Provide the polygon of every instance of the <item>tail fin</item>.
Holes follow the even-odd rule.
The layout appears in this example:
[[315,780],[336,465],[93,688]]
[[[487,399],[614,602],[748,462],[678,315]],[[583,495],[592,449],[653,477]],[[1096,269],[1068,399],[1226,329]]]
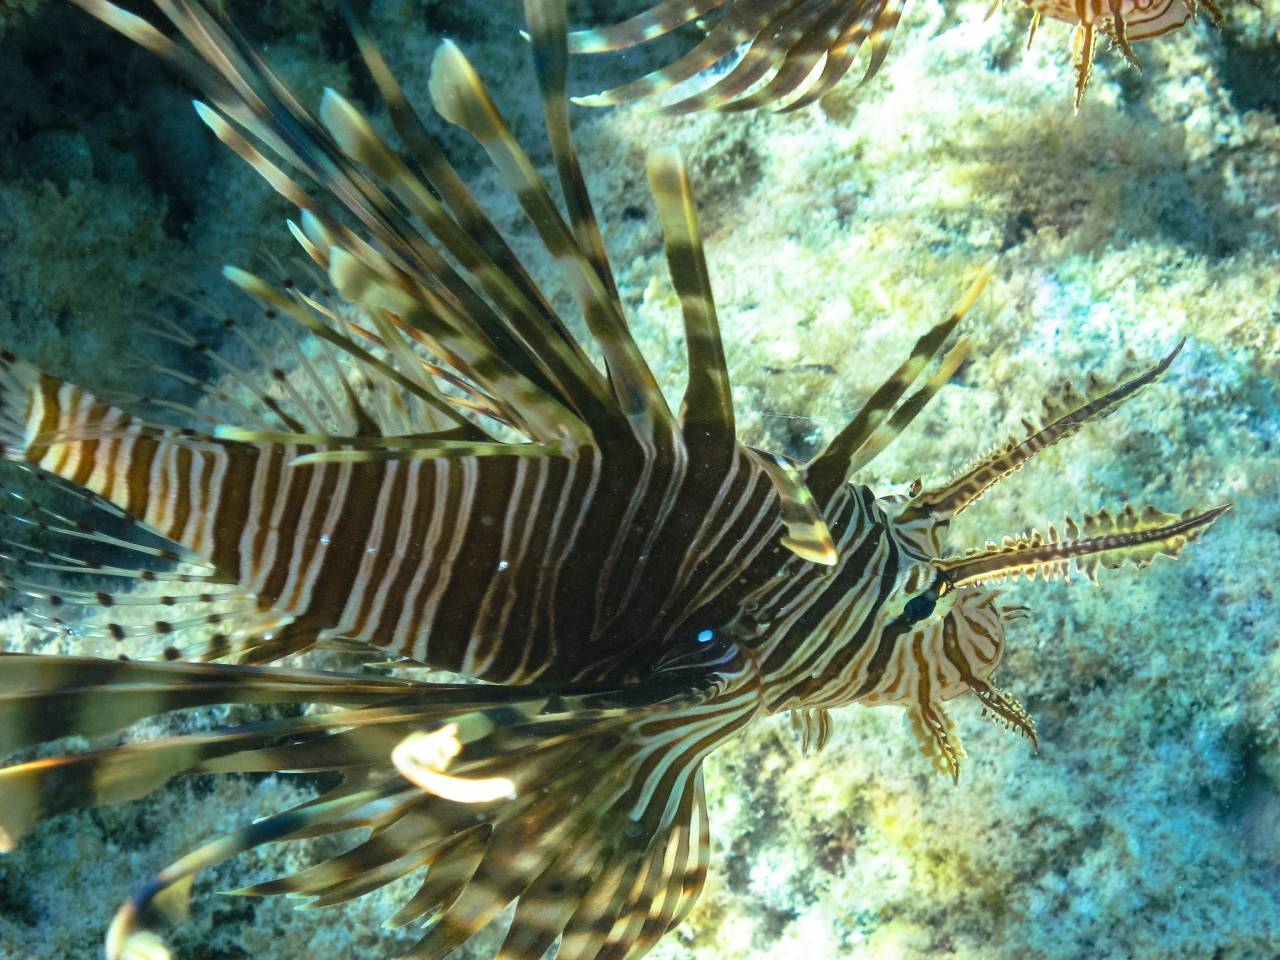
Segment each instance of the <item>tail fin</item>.
[[[108,957],[120,960],[159,943],[147,924],[158,915],[176,919],[185,910],[195,873],[261,844],[367,828],[367,840],[295,874],[237,891],[247,895],[297,894],[320,906],[351,900],[425,866],[423,885],[387,923],[399,926],[430,918],[413,956],[442,957],[476,933],[513,900],[516,914],[499,955],[506,960],[536,960],[560,937],[560,960],[641,955],[686,915],[701,889],[710,848],[700,761],[754,716],[757,700],[750,685],[683,666],[639,685],[610,689],[444,685],[299,671],[206,665],[114,663],[72,658],[0,656],[0,706],[13,730],[43,733],[48,703],[63,703],[56,733],[103,734],[148,713],[215,702],[338,703],[347,707],[222,731],[186,735],[19,764],[0,771],[0,828],[9,848],[37,821],[67,810],[142,796],[178,773],[306,771],[340,772],[344,782],[324,796],[208,844],[161,871],[120,909],[108,938]],[[4,744],[25,746],[33,734]]]

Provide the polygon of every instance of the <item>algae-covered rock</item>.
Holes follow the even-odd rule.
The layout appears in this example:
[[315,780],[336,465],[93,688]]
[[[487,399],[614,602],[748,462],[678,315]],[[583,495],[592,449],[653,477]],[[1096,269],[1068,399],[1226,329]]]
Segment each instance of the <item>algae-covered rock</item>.
[[[1280,942],[1280,644],[1273,603],[1280,563],[1280,125],[1280,4],[1230,5],[1220,32],[1197,24],[1138,46],[1141,74],[1112,52],[1101,57],[1081,112],[1073,116],[1066,26],[1047,20],[1024,53],[1025,11],[915,1],[879,76],[861,88],[852,76],[818,105],[796,114],[663,116],[641,108],[575,112],[580,148],[637,336],[672,398],[681,390],[682,333],[643,176],[645,151],[674,143],[690,158],[745,440],[804,456],[840,427],[993,255],[996,277],[966,323],[973,357],[910,430],[858,478],[879,489],[943,479],[1016,428],[1056,383],[1156,359],[1185,336],[1188,344],[1162,381],[996,488],[954,525],[957,549],[1125,501],[1169,510],[1233,501],[1236,508],[1176,562],[1105,572],[1101,583],[1011,584],[1004,595],[1034,611],[1011,629],[999,679],[1039,721],[1039,753],[983,718],[969,699],[950,706],[968,753],[957,785],[932,773],[896,708],[840,710],[826,750],[805,756],[783,719],[761,724],[709,760],[713,873],[699,909],[654,952],[664,958],[805,956],[805,960],[1059,958],[1267,960]],[[213,291],[222,262],[291,254],[282,205],[187,113],[182,85],[78,12],[47,4],[0,32],[0,336],[48,368],[98,386],[132,387],[116,358],[154,308],[195,325],[209,323],[166,295],[193,283]],[[319,784],[282,778],[194,778],[133,804],[55,820],[0,860],[0,957],[67,960],[95,957],[115,905],[163,863],[251,817],[298,802]],[[211,895],[303,864],[301,851],[284,848],[223,866],[200,881],[191,919],[172,931],[176,955],[204,960],[389,957],[413,938],[379,928],[399,889],[325,911],[294,911],[290,902]],[[539,128],[514,4],[397,2],[373,3],[370,23],[410,96],[425,108],[429,54],[446,34],[467,48],[524,135]],[[245,30],[310,104],[328,84],[365,99],[371,94],[329,3],[292,1],[247,11]],[[448,130],[442,136],[523,255],[536,246],[475,149]],[[632,60],[574,63],[574,89],[594,90],[611,69],[642,73],[653,53]],[[18,616],[7,622],[6,649],[71,650]],[[227,714],[199,714],[184,729],[227,722]],[[617,16],[575,4],[578,23]],[[485,957],[493,936],[459,954]]]

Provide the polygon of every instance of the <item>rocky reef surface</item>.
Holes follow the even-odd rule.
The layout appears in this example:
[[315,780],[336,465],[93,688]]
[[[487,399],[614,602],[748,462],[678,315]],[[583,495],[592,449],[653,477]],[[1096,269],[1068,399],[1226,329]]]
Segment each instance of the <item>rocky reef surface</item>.
[[[1024,53],[1027,13],[1016,4],[988,20],[984,4],[912,0],[885,69],[862,89],[850,78],[818,105],[794,115],[664,117],[636,108],[574,114],[583,156],[638,337],[673,395],[681,383],[679,321],[644,180],[645,149],[674,143],[690,158],[744,432],[748,441],[803,456],[851,414],[928,324],[943,315],[978,266],[997,253],[996,278],[967,323],[974,359],[862,479],[879,489],[942,478],[1004,436],[1058,381],[1157,357],[1185,335],[1187,347],[1161,383],[996,489],[958,523],[952,543],[962,547],[1126,500],[1171,509],[1233,500],[1236,508],[1177,562],[1111,572],[1100,584],[1021,584],[1007,588],[1035,617],[1012,627],[999,679],[1039,720],[1040,753],[981,718],[976,702],[951,707],[969,755],[957,786],[931,772],[895,708],[841,710],[825,752],[803,755],[785,720],[761,725],[710,760],[713,872],[699,909],[654,955],[670,958],[1170,960],[1267,960],[1280,942],[1280,636],[1273,599],[1280,562],[1280,3],[1231,4],[1222,31],[1195,25],[1138,47],[1142,73],[1104,52],[1080,114],[1072,116],[1066,27],[1049,21]],[[215,292],[221,264],[291,255],[282,205],[195,121],[187,92],[158,66],[67,4],[0,2],[0,341],[50,370],[97,388],[123,388],[138,374],[123,359],[156,309],[196,328],[209,323],[172,298],[196,285]],[[315,784],[283,778],[191,778],[140,802],[53,821],[0,861],[0,957],[11,960],[89,960],[117,904],[158,867],[208,838],[307,797]],[[200,880],[191,918],[170,938],[177,956],[214,960],[389,957],[413,938],[378,927],[399,889],[325,911],[212,894],[304,863],[290,846],[226,865]],[[538,127],[514,3],[376,1],[371,26],[413,98],[426,105],[426,66],[442,35],[461,42],[531,141]],[[332,5],[313,0],[229,5],[272,63],[313,104],[326,84],[369,102],[370,91]],[[649,66],[661,52],[574,64],[574,85],[585,93]],[[446,133],[502,225],[518,231],[520,220],[471,146]],[[5,648],[71,651],[76,645],[12,614],[2,626]],[[577,2],[575,23],[617,19],[617,4]],[[211,725],[226,715],[207,712],[176,721],[180,729]],[[458,955],[487,956],[493,936]]]

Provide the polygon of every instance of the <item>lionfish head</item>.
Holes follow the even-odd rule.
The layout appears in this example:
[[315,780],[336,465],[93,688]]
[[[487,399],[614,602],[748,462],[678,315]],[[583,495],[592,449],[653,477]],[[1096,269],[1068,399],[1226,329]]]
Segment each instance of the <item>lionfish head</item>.
[[1103,509],[1074,518],[975,547],[951,549],[947,542],[950,522],[999,481],[1018,470],[1037,453],[1075,433],[1086,423],[1105,416],[1164,372],[1182,347],[1180,343],[1164,360],[1112,386],[1093,376],[1081,390],[1068,383],[1045,399],[1040,421],[1024,420],[1025,433],[1013,435],[948,482],[928,490],[917,480],[905,495],[879,500],[902,560],[896,591],[881,605],[881,636],[896,642],[881,645],[892,652],[876,683],[859,689],[859,703],[905,705],[921,745],[940,770],[956,776],[963,750],[941,703],[968,691],[979,697],[986,713],[1035,741],[1034,723],[1018,702],[989,682],[1003,654],[1006,623],[1028,615],[1028,607],[1002,603],[991,585],[1020,577],[1048,581],[1080,575],[1096,583],[1098,568],[1145,567],[1157,556],[1175,557],[1232,506],[1228,503],[1208,509],[1166,513],[1152,506]]

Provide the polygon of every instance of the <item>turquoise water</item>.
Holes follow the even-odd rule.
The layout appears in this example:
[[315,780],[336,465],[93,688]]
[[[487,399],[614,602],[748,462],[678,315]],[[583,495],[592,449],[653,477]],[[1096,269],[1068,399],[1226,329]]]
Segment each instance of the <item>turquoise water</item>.
[[[904,436],[858,478],[887,493],[920,476],[936,484],[1017,427],[1059,381],[1154,361],[1184,336],[1188,344],[1162,382],[996,488],[956,526],[955,545],[977,545],[1102,506],[1151,503],[1170,512],[1232,500],[1236,508],[1179,559],[1086,582],[1011,585],[1004,596],[1035,614],[1011,627],[998,679],[1039,721],[1039,751],[984,720],[970,697],[950,708],[968,752],[958,785],[934,773],[896,708],[839,710],[827,749],[806,756],[785,720],[760,723],[709,761],[712,872],[698,909],[654,950],[657,957],[961,958],[1267,958],[1280,955],[1280,668],[1272,591],[1280,566],[1276,375],[1280,353],[1279,7],[1231,5],[1221,31],[1200,23],[1138,46],[1142,73],[1103,50],[1082,110],[1073,115],[1067,27],[1047,20],[1025,53],[1026,12],[914,2],[881,74],[860,90],[850,77],[819,104],[797,113],[663,117],[639,107],[573,111],[581,154],[636,337],[671,399],[683,388],[679,319],[643,170],[646,150],[671,143],[690,161],[744,440],[796,456],[808,455],[850,416],[993,255],[994,280],[965,323],[973,358]],[[144,331],[156,310],[208,338],[217,326],[174,298],[197,288],[235,305],[220,267],[295,257],[283,220],[293,212],[198,124],[182,82],[77,9],[48,1],[0,8],[0,340],[44,368],[108,394],[154,391],[155,375],[130,363],[130,352],[181,362]],[[74,960],[97,956],[116,906],[166,862],[249,819],[302,801],[318,786],[313,779],[199,777],[176,782],[144,800],[53,819],[0,860],[0,958]],[[191,917],[166,933],[178,958],[396,957],[415,938],[379,928],[403,889],[321,911],[215,894],[303,864],[285,849],[242,858],[199,879]],[[516,3],[404,3],[374,3],[369,26],[411,98],[428,113],[428,63],[443,36],[466,50],[540,164],[548,163]],[[231,12],[308,105],[332,85],[375,112],[375,94],[331,5],[298,0]],[[538,246],[478,150],[454,129],[431,123],[522,256]],[[694,27],[655,50],[571,63],[571,89],[586,93],[645,71],[698,39]],[[5,649],[79,654],[78,642],[6,607]],[[574,24],[603,23],[634,10],[575,2]],[[502,937],[490,930],[457,956],[489,956]],[[217,724],[221,714],[198,714],[182,730]]]

